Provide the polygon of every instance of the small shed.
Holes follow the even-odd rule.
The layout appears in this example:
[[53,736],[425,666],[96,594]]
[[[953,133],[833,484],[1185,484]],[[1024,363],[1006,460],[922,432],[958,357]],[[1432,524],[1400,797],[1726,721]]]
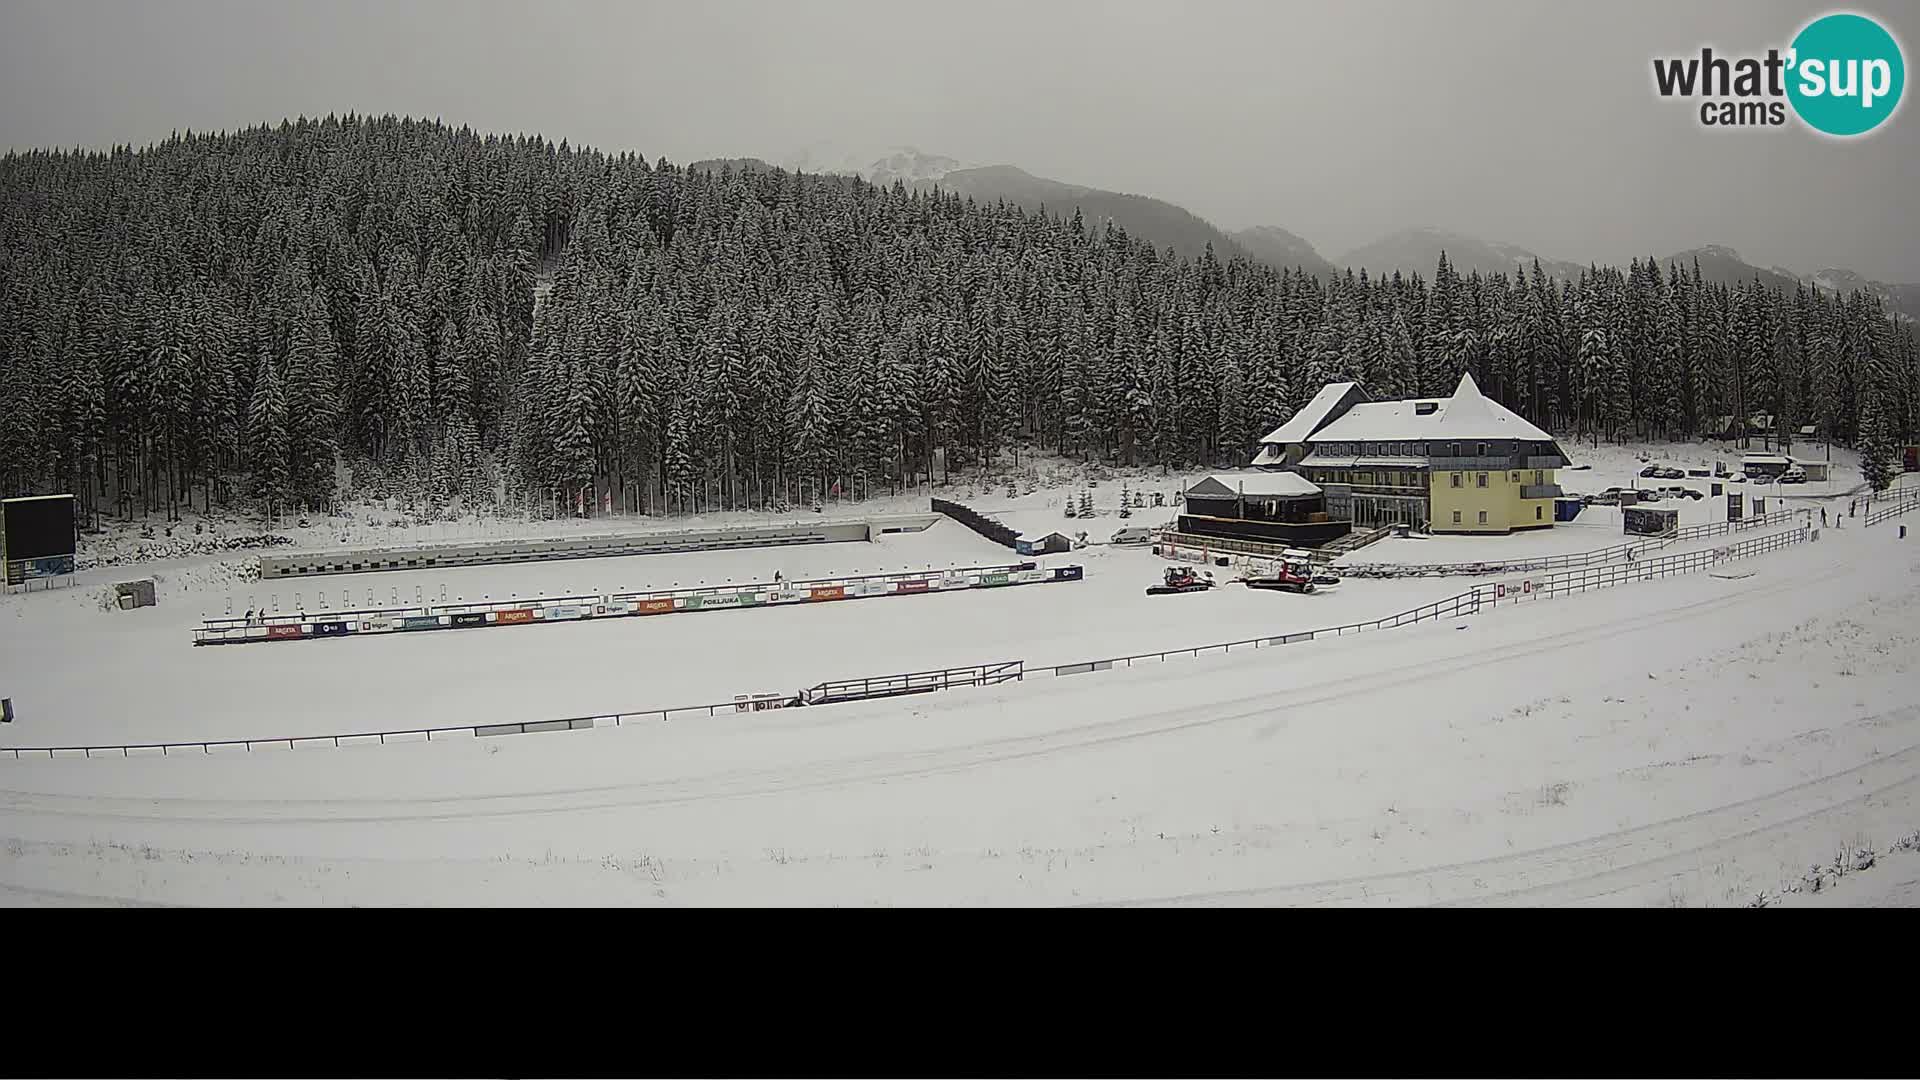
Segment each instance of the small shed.
[[1071,551],[1073,543],[1072,538],[1063,532],[1023,533],[1015,539],[1015,548],[1018,553],[1024,555],[1036,555]]
[[155,583],[152,578],[115,584],[116,604],[122,610],[155,606]]
[[1623,526],[1625,535],[1662,536],[1678,528],[1678,509],[1636,506],[1623,509]]

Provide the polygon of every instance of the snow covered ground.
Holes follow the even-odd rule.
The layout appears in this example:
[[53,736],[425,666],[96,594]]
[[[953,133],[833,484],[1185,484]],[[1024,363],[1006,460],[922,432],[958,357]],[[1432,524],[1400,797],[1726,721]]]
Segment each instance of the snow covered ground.
[[[1840,849],[1887,845],[1920,827],[1920,551],[1888,525],[1824,531],[1820,540],[1740,564],[1740,578],[1694,574],[1381,633],[892,701],[571,732],[420,744],[123,759],[0,761],[0,900],[12,903],[1248,904],[1575,903],[1638,904],[1913,904],[1916,855],[1901,851],[1815,895],[1785,889]],[[840,677],[1008,659],[1047,665],[1273,634],[1383,616],[1462,591],[1462,580],[1356,581],[1311,598],[1227,588],[1189,596],[1145,597],[1164,563],[1140,549],[1094,547],[1041,561],[1086,565],[1085,581],[948,595],[537,627],[193,649],[187,627],[277,592],[282,606],[374,598],[527,595],[1011,561],[1008,551],[948,522],[877,542],[249,584],[229,557],[163,563],[160,608],[102,612],[92,592],[127,571],[92,571],[83,587],[0,600],[0,689],[20,710],[0,746],[310,734],[577,715],[720,700]],[[1057,518],[1066,488],[1008,498],[983,491],[965,501],[991,514]],[[1565,533],[1574,551],[1619,542],[1618,524]]]
[[6,688],[22,718],[0,732],[0,747],[291,736],[576,716],[731,701],[736,694],[787,692],[825,680],[1012,660],[1052,665],[1287,633],[1377,618],[1462,592],[1461,581],[1349,582],[1337,592],[1299,596],[1227,587],[1199,595],[1148,597],[1166,563],[1140,548],[1090,548],[1035,561],[1086,566],[1085,580],[995,590],[541,626],[194,648],[189,631],[200,619],[265,605],[287,611],[413,598],[415,589],[429,602],[579,594],[770,579],[777,569],[790,578],[1014,562],[1019,557],[951,521],[942,521],[925,532],[888,535],[877,542],[340,576],[167,591],[155,609],[102,611],[87,587],[16,594],[0,610]]
[[[1908,834],[1920,818],[1920,631],[1909,614],[1920,595],[1920,552],[1883,527],[1842,533],[1746,564],[1755,576],[1734,581],[1697,574],[1383,634],[897,701],[627,728],[418,745],[155,759],[6,762],[0,805],[0,889],[11,902],[840,904],[897,903],[1522,903],[1737,904],[1779,887],[1845,844]],[[421,677],[410,704],[447,691]],[[305,655],[331,642],[260,649]],[[528,643],[569,630],[515,633]]]

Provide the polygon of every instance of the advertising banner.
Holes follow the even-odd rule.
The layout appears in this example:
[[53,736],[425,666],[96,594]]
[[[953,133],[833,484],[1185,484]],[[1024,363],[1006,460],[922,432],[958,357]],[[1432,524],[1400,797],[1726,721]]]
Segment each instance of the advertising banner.
[[8,560],[6,567],[6,579],[8,585],[19,585],[31,580],[74,574],[74,556],[62,555],[42,558]]

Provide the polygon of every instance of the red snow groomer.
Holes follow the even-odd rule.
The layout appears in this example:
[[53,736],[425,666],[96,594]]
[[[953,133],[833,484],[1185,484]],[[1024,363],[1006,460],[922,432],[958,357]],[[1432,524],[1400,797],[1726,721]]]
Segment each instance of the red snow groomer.
[[1191,567],[1184,566],[1168,567],[1164,573],[1162,584],[1148,587],[1146,591],[1147,595],[1163,595],[1203,591],[1212,588],[1215,584],[1209,571],[1205,577],[1197,575]]
[[1281,557],[1267,574],[1248,577],[1242,580],[1248,588],[1309,593],[1315,591],[1317,580],[1332,584],[1332,579],[1324,575],[1316,576],[1309,553],[1301,550],[1289,549],[1282,552]]

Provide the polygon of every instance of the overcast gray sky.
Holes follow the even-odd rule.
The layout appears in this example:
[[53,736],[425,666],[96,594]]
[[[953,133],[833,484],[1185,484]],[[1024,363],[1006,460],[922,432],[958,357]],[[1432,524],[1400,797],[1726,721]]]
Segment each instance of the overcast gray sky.
[[[1227,227],[1274,223],[1300,233],[1331,257],[1407,224],[1431,224],[1521,245],[1555,258],[1612,262],[1714,242],[1735,246],[1752,262],[1806,271],[1839,264],[1885,280],[1920,281],[1920,117],[1910,102],[1872,137],[1830,141],[1799,128],[1708,131],[1688,105],[1654,97],[1650,58],[1719,50],[1762,53],[1829,6],[1776,0],[1565,2],[1561,0],[1265,0],[1177,3],[1172,0],[675,0],[508,2],[504,0],[0,0],[0,146],[147,144],[177,129],[219,129],[346,110],[414,115],[685,161],[717,155],[781,158],[808,144],[878,150],[904,143],[976,164],[1010,163],[1054,179],[1165,197]],[[1910,67],[1920,32],[1920,5],[1884,2],[1862,6],[1902,39]]]

